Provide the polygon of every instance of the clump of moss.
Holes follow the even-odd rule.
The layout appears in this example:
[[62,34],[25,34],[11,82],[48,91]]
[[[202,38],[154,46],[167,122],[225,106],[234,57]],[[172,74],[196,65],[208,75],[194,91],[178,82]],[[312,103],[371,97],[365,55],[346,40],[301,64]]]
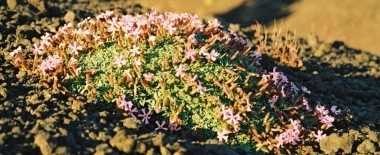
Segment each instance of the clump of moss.
[[[314,142],[313,132],[318,131],[318,142],[322,137],[322,130],[328,129],[334,120],[322,106],[313,111],[310,107],[304,95],[310,91],[303,87],[301,91],[280,72],[275,69],[271,72],[261,71],[259,63],[261,56],[260,51],[251,49],[245,40],[232,31],[225,31],[218,21],[214,20],[203,23],[195,15],[168,13],[160,14],[154,11],[137,16],[127,15],[115,15],[110,11],[101,14],[94,19],[88,18],[75,26],[68,23],[55,34],[46,33],[41,39],[41,43],[35,43],[31,49],[34,59],[23,58],[22,48],[15,49],[11,54],[14,65],[26,71],[31,75],[37,76],[44,82],[64,94],[73,95],[80,95],[111,103],[116,103],[117,107],[123,110],[131,117],[141,118],[143,122],[157,126],[156,130],[169,130],[173,133],[181,129],[188,130],[204,129],[204,138],[216,138],[229,144],[251,151],[273,152],[294,151],[303,141]],[[151,121],[152,110],[158,117]]]

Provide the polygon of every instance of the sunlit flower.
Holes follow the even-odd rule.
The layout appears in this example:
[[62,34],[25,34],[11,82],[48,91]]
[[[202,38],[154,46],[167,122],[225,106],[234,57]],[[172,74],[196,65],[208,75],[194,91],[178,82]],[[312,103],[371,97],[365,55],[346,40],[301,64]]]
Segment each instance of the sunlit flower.
[[228,141],[228,135],[226,134],[228,134],[227,130],[223,129],[222,132],[217,132],[217,137],[219,141]]
[[82,46],[78,45],[77,41],[74,41],[73,44],[69,45],[69,48],[71,48],[70,54],[73,55],[78,55],[78,51],[83,50]]
[[195,36],[195,34],[191,34],[190,36],[189,34],[188,40],[191,41],[192,44],[197,44],[198,42]]
[[313,136],[316,138],[315,141],[320,142],[320,140],[324,139],[326,136],[327,135],[322,133],[324,132],[322,130],[318,130],[316,135],[315,131],[313,134]]
[[247,106],[246,104],[246,110],[247,112],[251,112],[253,107],[254,106],[250,103],[250,99],[248,98],[247,97],[246,102]]
[[120,68],[127,63],[126,62],[124,59],[124,55],[120,54],[121,55],[116,56],[118,55],[113,56],[115,57],[115,62],[112,63],[118,67],[116,68]]
[[62,61],[60,57],[56,55],[52,55],[54,56],[48,56],[48,58],[42,61],[40,65],[39,66],[39,67],[43,73],[44,74],[48,71],[52,71],[56,69],[58,66],[62,64]]
[[51,34],[46,32],[45,35],[41,36],[41,41],[42,39],[41,44],[49,46],[50,44],[51,46],[51,41],[50,43],[51,38]]
[[43,54],[43,48],[36,43],[34,43],[32,48],[31,46],[31,49],[34,54],[38,54],[39,55]]
[[222,115],[223,116],[223,120],[229,119],[233,114],[232,109],[228,108],[226,111],[225,106],[226,105],[222,105],[222,108],[220,112],[219,111],[219,115]]
[[149,81],[147,82],[151,82],[153,80],[154,74],[153,74],[149,72],[148,73],[144,73],[143,76],[144,76],[144,80]]
[[141,63],[140,59],[135,58],[134,60],[134,64],[138,67],[140,67],[142,65],[142,61]]
[[220,55],[213,49],[213,51],[212,49],[210,53],[204,52],[203,53],[203,54],[207,60],[209,60],[216,61],[217,57],[218,56]]
[[10,56],[13,57],[17,54],[21,52],[22,50],[21,46],[18,46],[18,48],[14,50],[11,52],[10,51]]
[[175,71],[176,71],[175,75],[176,77],[180,77],[181,78],[185,76],[186,68],[182,66],[184,65],[180,64],[177,68],[177,66],[175,66]]
[[229,124],[238,125],[240,120],[242,119],[239,114],[234,115],[232,114],[229,118],[229,120],[227,121]]
[[202,86],[202,82],[198,81],[198,82],[197,86],[196,91],[201,94],[204,94],[206,90],[206,89],[207,88]]
[[130,52],[132,56],[136,56],[140,54],[141,54],[141,52],[138,46],[134,45],[133,46],[131,50],[130,48]]
[[197,54],[194,49],[188,48],[184,50],[185,56],[185,58],[189,60],[194,61],[196,60],[196,54]]

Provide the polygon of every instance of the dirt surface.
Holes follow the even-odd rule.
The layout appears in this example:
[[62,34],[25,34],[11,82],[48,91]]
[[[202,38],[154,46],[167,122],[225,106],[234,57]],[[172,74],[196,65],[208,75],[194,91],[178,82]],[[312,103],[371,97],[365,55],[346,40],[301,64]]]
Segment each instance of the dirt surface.
[[[177,135],[171,135],[167,133],[154,133],[154,127],[142,125],[141,121],[125,117],[101,103],[83,98],[67,98],[38,83],[38,79],[27,77],[25,73],[14,69],[8,60],[10,51],[20,45],[27,47],[45,32],[54,32],[66,22],[77,22],[89,16],[93,17],[103,11],[111,9],[123,13],[142,12],[146,10],[139,7],[131,8],[131,3],[119,1],[98,1],[80,0],[74,1],[68,0],[50,1],[42,2],[37,0],[13,1],[0,1],[0,67],[0,154],[124,154],[128,153],[147,154],[247,154],[243,150],[231,148],[214,139],[202,141],[192,141],[198,133],[195,131],[189,134]],[[332,130],[328,131],[328,136],[320,142],[320,146],[311,146],[307,145],[300,150],[299,154],[380,154],[380,146],[379,136],[380,128],[379,82],[380,58],[368,52],[351,48],[342,42],[318,42],[315,35],[299,39],[300,47],[299,55],[304,62],[302,69],[295,69],[276,65],[270,57],[264,57],[261,62],[265,70],[271,70],[275,66],[287,76],[290,81],[295,81],[297,85],[304,85],[313,93],[307,96],[311,101],[318,102],[324,105],[337,105],[344,113]],[[238,29],[240,34],[255,41],[252,34],[252,27]]]
[[290,29],[297,32],[297,36],[302,37],[307,37],[309,33],[317,34],[320,40],[327,42],[340,41],[344,42],[351,47],[367,51],[380,56],[380,48],[378,36],[380,36],[378,29],[380,22],[380,15],[377,13],[380,6],[380,1],[376,0],[364,0],[359,3],[354,0],[335,1],[325,0],[237,0],[232,1],[208,0],[200,0],[189,5],[186,0],[169,0],[164,3],[170,5],[163,5],[150,0],[136,0],[148,7],[156,7],[160,10],[165,11],[173,11],[180,12],[185,11],[193,13],[197,13],[206,17],[215,15],[220,19],[233,23],[238,23],[244,26],[248,26],[257,21],[262,24],[266,25],[270,29],[274,29],[274,18],[278,26],[281,23]]

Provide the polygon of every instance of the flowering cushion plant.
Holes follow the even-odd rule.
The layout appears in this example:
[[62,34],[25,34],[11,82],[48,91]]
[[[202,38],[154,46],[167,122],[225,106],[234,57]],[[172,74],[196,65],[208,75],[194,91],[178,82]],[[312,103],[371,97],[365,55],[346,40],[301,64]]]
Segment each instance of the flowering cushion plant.
[[[55,34],[46,33],[41,39],[41,43],[35,43],[31,49],[33,58],[29,59],[21,54],[23,50],[19,47],[10,53],[14,65],[41,79],[56,90],[68,95],[80,95],[98,99],[105,102],[114,103],[130,117],[141,119],[144,124],[152,124],[156,130],[168,130],[172,133],[181,130],[207,129],[205,138],[216,138],[229,144],[251,151],[278,152],[293,151],[305,141],[312,143],[319,142],[323,137],[323,131],[331,127],[334,119],[322,105],[317,105],[315,112],[310,107],[304,95],[311,92],[303,86],[301,92],[294,83],[288,81],[285,75],[274,68],[272,72],[261,71],[259,62],[261,55],[259,51],[251,49],[247,42],[231,30],[225,31],[219,21],[213,20],[204,23],[198,19],[196,15],[169,13],[160,14],[154,10],[148,13],[136,16],[128,15],[113,15],[112,11],[107,11],[94,18],[88,18],[74,26],[70,23],[66,24]],[[160,115],[154,120],[150,120],[153,114]],[[338,111],[335,106],[334,113]]]

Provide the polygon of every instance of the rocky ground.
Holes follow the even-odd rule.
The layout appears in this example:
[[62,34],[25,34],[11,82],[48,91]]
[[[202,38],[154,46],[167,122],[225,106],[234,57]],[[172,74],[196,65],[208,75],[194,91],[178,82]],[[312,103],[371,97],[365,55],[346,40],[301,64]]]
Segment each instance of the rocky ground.
[[[14,1],[0,2],[0,127],[0,154],[144,154],[224,154],[228,155],[237,154],[247,154],[242,150],[231,148],[214,139],[203,141],[193,141],[197,135],[197,131],[180,135],[171,135],[167,133],[154,133],[154,127],[142,125],[141,121],[125,117],[116,111],[98,102],[81,98],[67,98],[38,83],[38,79],[27,77],[24,73],[14,69],[8,60],[10,51],[20,45],[27,47],[45,32],[54,32],[66,22],[77,22],[89,16],[93,17],[103,11],[111,9],[123,13],[131,13],[144,12],[145,10],[138,6],[134,7],[129,2],[93,0],[60,0],[43,2],[39,0],[22,0]],[[307,38],[299,38],[300,50],[299,55],[304,62],[301,69],[295,69],[282,66],[278,66],[278,70],[283,71],[290,81],[295,81],[300,85],[306,86],[312,93],[307,98],[327,106],[336,105],[343,110],[344,114],[329,132],[327,138],[321,142],[320,146],[305,146],[298,154],[380,154],[380,119],[379,72],[380,58],[367,52],[350,48],[342,42],[318,42],[315,35]],[[276,65],[270,57],[264,57],[262,64],[265,69],[270,70]],[[253,40],[250,28],[242,28],[240,34]]]

